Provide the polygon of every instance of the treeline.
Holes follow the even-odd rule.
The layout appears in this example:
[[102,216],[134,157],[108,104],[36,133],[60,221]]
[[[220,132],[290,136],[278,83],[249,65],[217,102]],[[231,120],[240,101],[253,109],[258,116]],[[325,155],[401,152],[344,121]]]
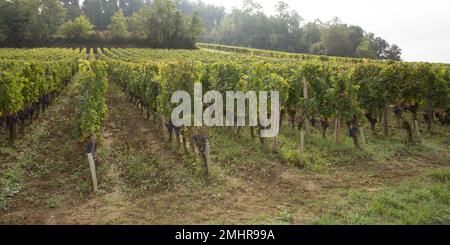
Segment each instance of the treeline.
[[224,7],[191,0],[84,0],[80,6],[80,0],[0,0],[0,46],[20,46],[31,42],[44,43],[54,42],[78,44],[84,42],[118,43],[154,47],[173,47],[192,48],[197,40],[206,42],[291,52],[363,58],[400,60],[401,50],[396,44],[391,45],[385,40],[365,31],[361,27],[342,23],[336,18],[328,22],[319,21],[305,22],[297,11],[289,9],[289,5],[281,1],[275,4],[276,15],[270,16],[264,14],[262,6],[253,0],[243,0],[242,9],[235,8],[228,14]]
[[193,12],[189,17],[180,12],[172,0],[156,0],[152,1],[134,0],[85,0],[81,6],[79,0],[0,0],[0,45],[12,47],[29,46],[49,46],[56,44],[72,43],[76,44],[91,43],[138,44],[151,47],[170,47],[189,48],[193,47],[203,31],[203,26],[201,18],[197,12]]
[[183,13],[190,14],[194,9],[198,11],[203,18],[206,29],[201,41],[208,43],[214,43],[291,52],[338,56],[365,58],[400,60],[401,56],[401,49],[395,44],[390,45],[386,40],[372,33],[368,33],[358,26],[344,24],[337,18],[325,23],[319,20],[311,22],[305,22],[297,11],[291,10],[287,4],[281,1],[275,4],[275,15],[269,16],[263,13],[262,5],[253,0],[243,0],[242,9],[235,8],[228,15],[223,8],[198,2],[191,2],[187,0],[176,0],[177,6]]

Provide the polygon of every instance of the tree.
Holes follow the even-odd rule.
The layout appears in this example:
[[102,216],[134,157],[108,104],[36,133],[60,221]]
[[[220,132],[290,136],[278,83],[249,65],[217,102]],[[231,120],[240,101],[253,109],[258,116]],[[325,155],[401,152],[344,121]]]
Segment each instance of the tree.
[[102,5],[101,0],[84,0],[83,3],[82,10],[85,15],[89,20],[91,23],[95,25],[96,29],[100,29],[101,24],[102,20]]
[[368,44],[363,45],[370,46],[371,52],[373,49],[376,53],[376,58],[378,59],[382,59],[397,60],[397,61],[401,60],[401,50],[398,45],[392,44],[394,45],[390,45],[387,41],[380,37],[375,37],[376,36],[372,33],[367,33],[364,39],[364,42],[368,42]]
[[260,14],[262,13],[263,9],[262,5],[257,2],[253,0],[243,0],[243,4],[242,11],[247,14],[253,15]]
[[193,40],[198,40],[199,36],[203,30],[201,19],[198,13],[194,13],[190,21],[177,10],[173,2],[169,0],[155,0],[151,6],[143,7],[129,18],[129,25],[133,35],[147,41],[153,45],[161,47],[193,47]]
[[181,12],[177,11],[176,13],[174,22],[175,30],[173,34],[172,39],[177,39],[175,40],[183,39],[186,34],[188,30],[185,28],[187,27],[186,22],[186,17],[181,14]]
[[105,30],[111,22],[111,17],[118,11],[118,7],[117,0],[84,0],[82,9],[87,18],[94,24],[97,30]]
[[299,45],[298,45],[301,38],[301,31],[300,24],[302,20],[299,14],[295,11],[289,11],[289,6],[284,2],[279,1],[275,6],[276,11],[276,15],[270,19],[271,24],[270,31],[271,32],[269,37],[270,43],[270,48],[292,52],[300,51]]
[[317,20],[313,22],[309,22],[303,27],[303,31],[300,42],[300,51],[305,52],[309,52],[311,49],[313,44],[320,42],[321,34],[321,27],[322,23]]
[[[177,11],[174,4],[168,0],[157,0],[149,7],[145,7],[138,11],[132,18],[134,23],[133,25],[136,32],[145,39],[149,41],[154,44],[162,46],[167,45],[170,40],[174,37],[177,30],[175,22],[177,18]],[[185,29],[185,27],[178,26],[178,30],[181,29]],[[185,23],[183,22],[179,22],[178,25]]]
[[59,0],[41,0],[41,6],[40,8],[41,12],[40,17],[42,24],[42,30],[44,39],[47,40],[52,39],[54,34],[56,33],[59,27],[64,21],[66,14],[66,10],[60,2]]
[[110,23],[111,23],[111,19],[112,17],[119,9],[117,0],[103,0],[102,3],[102,16],[101,23],[98,29],[101,30],[105,30]]
[[58,32],[62,35],[68,40],[75,41],[80,41],[87,40],[93,35],[94,31],[94,27],[93,25],[85,15],[81,15],[73,20],[74,21],[68,21],[66,22],[60,27]]
[[370,40],[365,40],[359,44],[355,51],[356,58],[357,57],[364,58],[376,59],[378,58],[377,53]]
[[108,31],[109,31],[113,40],[122,40],[128,37],[128,29],[126,19],[121,9],[113,15],[111,19],[111,23],[108,27]]
[[393,44],[386,50],[386,54],[385,58],[387,59],[399,61],[401,60],[401,54],[402,50],[400,49],[398,45],[394,44]]
[[27,37],[30,36],[30,24],[32,19],[37,20],[38,16],[38,11],[39,0],[0,0],[0,36],[3,36],[4,42],[7,46],[19,46],[22,42],[26,41]]
[[42,9],[41,1],[39,0],[32,1],[34,0],[27,2],[26,6],[24,7],[28,10],[26,10],[30,15],[29,14],[29,19],[24,35],[25,33],[25,41],[31,40],[34,41],[45,40],[47,31],[46,28],[46,24],[42,18],[40,11],[41,7]]
[[190,39],[195,43],[197,42],[204,29],[202,21],[200,16],[198,12],[196,11],[191,18],[190,29]]
[[289,5],[286,3],[282,1],[280,1],[275,5],[276,13],[277,13],[276,18],[283,19],[287,19],[289,16],[288,9],[289,11]]
[[345,31],[345,29],[342,25],[338,24],[332,24],[324,30],[321,38],[321,42],[325,50],[328,55],[337,56],[351,56],[353,52],[352,44]]
[[170,37],[172,36],[175,29],[174,26],[174,22],[176,13],[176,9],[174,4],[170,1],[166,0],[155,0],[151,7],[151,14],[148,19],[146,27],[150,34],[149,39],[153,42],[157,44],[162,45],[169,41]]
[[373,33],[371,33],[367,35],[367,39],[371,41],[374,48],[377,53],[378,60],[379,59],[385,59],[386,56],[385,53],[389,46],[388,42],[380,37],[375,37]]
[[217,27],[221,24],[225,16],[225,8],[222,6],[216,6],[211,4],[207,4],[201,1],[179,0],[174,0],[176,7],[183,15],[190,16],[196,11],[200,14],[203,23],[207,32],[212,32],[215,27],[215,31],[217,31]]
[[148,19],[151,14],[150,11],[151,11],[150,7],[144,7],[142,8],[127,19],[128,24],[130,33],[131,36],[137,39],[147,39],[150,34],[145,27],[146,24]]
[[131,16],[145,5],[143,0],[119,0],[119,7],[123,12],[123,14],[127,17]]
[[364,31],[361,27],[352,25],[347,27],[347,25],[344,25],[344,26],[346,30],[346,34],[349,40],[351,47],[352,51],[356,51],[355,50],[360,44],[364,39]]
[[79,0],[61,0],[62,3],[64,7],[67,11],[66,20],[72,20],[77,17],[80,16],[81,12],[79,2]]
[[[391,46],[385,40],[370,33],[366,33],[360,26],[343,24],[338,17],[324,24],[319,20],[302,24],[303,18],[295,11],[290,11],[287,3],[280,1],[274,7],[274,15],[270,16],[266,15],[262,12],[262,6],[253,0],[244,0],[241,8],[234,8],[229,14],[225,14],[224,18],[218,18],[218,26],[211,24],[211,17],[199,10],[206,27],[206,33],[201,37],[203,41],[217,43],[263,49],[267,49],[294,52],[319,54],[350,57],[360,57],[380,59],[391,59],[396,60],[400,59],[401,51],[397,46]],[[200,5],[189,4],[187,0],[174,0],[183,13],[191,14]]]

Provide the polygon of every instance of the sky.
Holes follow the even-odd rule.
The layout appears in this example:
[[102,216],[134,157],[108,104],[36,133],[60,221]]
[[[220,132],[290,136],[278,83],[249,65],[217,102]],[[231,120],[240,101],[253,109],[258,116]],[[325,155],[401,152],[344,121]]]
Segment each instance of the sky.
[[[312,21],[318,19],[324,21],[328,21],[337,16],[343,22],[349,24],[358,25],[368,32],[372,32],[388,41],[389,43],[399,45],[402,50],[402,59],[406,61],[421,61],[450,63],[450,1],[446,0],[283,0],[290,6],[291,10],[295,10],[307,21]],[[235,6],[242,7],[242,0],[202,0],[203,2],[226,7],[229,11]],[[276,0],[255,0],[264,7],[265,13],[272,14]]]

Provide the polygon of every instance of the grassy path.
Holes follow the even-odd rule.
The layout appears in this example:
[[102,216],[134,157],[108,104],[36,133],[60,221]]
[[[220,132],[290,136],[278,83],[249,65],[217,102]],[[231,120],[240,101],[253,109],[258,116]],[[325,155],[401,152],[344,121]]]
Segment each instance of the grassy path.
[[76,101],[75,92],[76,84],[71,83],[67,89],[52,103],[46,113],[41,115],[32,125],[27,127],[25,135],[19,137],[14,147],[7,146],[4,141],[0,147],[2,168],[1,177],[1,192],[0,223],[54,223],[54,218],[48,210],[60,207],[76,205],[83,200],[81,194],[87,183],[88,173],[84,170],[85,166],[83,157],[84,147],[79,145],[74,134],[75,106]]

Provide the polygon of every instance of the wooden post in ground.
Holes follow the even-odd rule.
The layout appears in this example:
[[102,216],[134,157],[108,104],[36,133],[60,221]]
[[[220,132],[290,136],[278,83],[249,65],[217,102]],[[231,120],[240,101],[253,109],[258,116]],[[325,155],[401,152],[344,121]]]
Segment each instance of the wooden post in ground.
[[92,153],[89,153],[87,154],[90,167],[91,174],[93,183],[93,186],[94,192],[98,192],[98,186],[96,173],[96,169]]
[[340,142],[339,134],[340,124],[340,119],[338,113],[336,115],[335,121],[335,125],[334,140],[335,144],[341,143]]
[[205,144],[205,152],[206,162],[208,166],[211,164],[210,153],[210,144],[208,139],[206,139]]
[[277,152],[278,148],[278,137],[276,136],[274,137],[273,138],[272,147],[272,151],[275,152]]
[[205,177],[206,181],[209,182],[209,167],[211,163],[210,154],[210,144],[208,139],[205,139],[205,153],[204,151],[205,159],[205,167],[204,165]]
[[94,192],[97,192],[98,190],[98,185],[96,173],[96,168],[94,160],[93,154],[95,151],[95,140],[94,136],[91,136],[87,144],[87,154],[90,168],[93,185]]
[[366,143],[365,138],[364,130],[363,127],[360,127],[361,141],[363,147],[364,147]]
[[414,125],[417,136],[419,141],[421,140],[421,137],[419,129],[418,121],[416,120],[414,120]]
[[181,133],[181,139],[183,147],[184,153],[188,155],[189,155],[189,152],[187,147],[188,143],[187,137],[186,134],[187,134],[186,130],[182,130]]
[[194,133],[192,129],[188,128],[186,129],[188,130],[187,137],[188,138],[187,140],[189,141],[190,149],[194,157],[196,156],[198,152],[197,149],[196,144],[197,144],[195,136],[194,138]]
[[174,137],[175,135],[175,138],[177,150],[180,148],[181,144],[181,137],[180,133],[179,128],[177,128],[173,126],[173,132],[175,133]]
[[305,132],[302,130],[300,133],[300,153],[301,161],[303,164],[304,160],[304,144]]

